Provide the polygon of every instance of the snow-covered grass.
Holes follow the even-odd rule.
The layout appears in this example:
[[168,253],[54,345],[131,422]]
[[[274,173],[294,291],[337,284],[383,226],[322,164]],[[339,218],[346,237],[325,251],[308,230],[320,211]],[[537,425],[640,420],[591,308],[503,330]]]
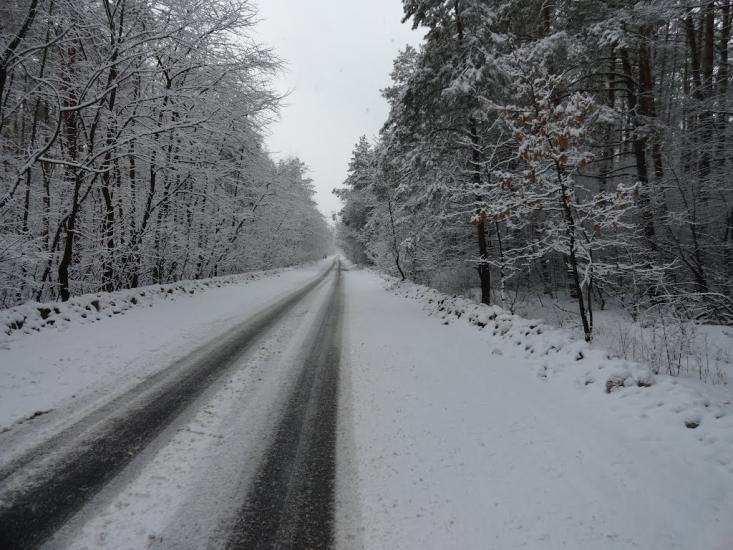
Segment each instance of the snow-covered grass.
[[[645,364],[655,373],[696,379],[709,384],[723,384],[733,380],[733,327],[705,324],[690,318],[673,305],[659,305],[649,309],[632,312],[621,304],[610,301],[601,308],[596,304],[593,315],[593,347],[610,352],[624,359]],[[582,330],[577,310],[577,302],[561,291],[552,297],[524,289],[520,292],[508,293],[506,309],[523,317],[540,320],[550,325],[568,329],[580,335]],[[464,285],[456,292],[463,292],[477,304],[480,300],[480,289]]]
[[622,325],[629,332],[621,332],[615,346],[627,349],[625,354],[604,349],[604,344],[613,343],[612,322],[620,322],[611,315],[600,315],[599,337],[591,344],[585,342],[573,328],[559,328],[539,320],[531,320],[494,306],[479,304],[463,296],[449,296],[431,288],[385,276],[385,286],[395,294],[418,302],[428,314],[435,317],[443,324],[466,323],[487,336],[487,356],[509,355],[534,371],[541,380],[564,384],[573,384],[581,391],[604,399],[623,400],[629,418],[657,417],[668,436],[689,438],[685,431],[695,433],[694,438],[714,464],[733,474],[733,391],[728,384],[705,384],[695,377],[673,376],[666,368],[671,354],[677,353],[678,361],[692,362],[698,353],[708,363],[686,367],[692,372],[699,368],[722,381],[726,379],[722,369],[730,366],[730,336],[723,327],[706,327],[707,333],[715,336],[715,351],[710,353],[713,338],[701,339],[696,333],[695,346],[699,340],[708,346],[707,350],[695,348],[671,327],[664,333],[653,334],[654,327],[646,327],[641,330],[638,344],[627,343],[633,336],[633,325]]
[[[692,378],[711,384],[722,384],[733,378],[733,331],[731,327],[703,324],[687,318],[672,308],[657,307],[647,311],[640,312],[634,317],[622,308],[609,303],[606,309],[595,309],[593,348],[607,350],[624,359],[645,364],[655,373]],[[528,295],[514,305],[513,311],[522,316],[541,319],[552,325],[569,328],[579,334],[581,330],[575,309],[577,305],[568,298],[543,299],[534,295]]]
[[263,271],[256,271],[205,279],[180,281],[175,283],[146,286],[134,289],[86,294],[72,297],[68,302],[50,302],[46,303],[30,302],[10,308],[0,310],[0,345],[20,334],[29,334],[47,329],[63,328],[73,324],[82,324],[98,321],[105,317],[111,317],[122,314],[133,308],[151,307],[163,300],[172,300],[185,296],[191,296],[211,289],[240,284],[275,275],[284,271],[294,269],[294,266]]

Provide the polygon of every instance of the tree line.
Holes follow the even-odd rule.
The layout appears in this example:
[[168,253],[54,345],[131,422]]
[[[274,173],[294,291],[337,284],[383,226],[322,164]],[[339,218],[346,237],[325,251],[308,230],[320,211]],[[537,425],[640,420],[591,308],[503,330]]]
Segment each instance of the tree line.
[[[370,262],[425,284],[478,286],[482,302],[509,306],[522,289],[532,289],[549,296],[572,296],[586,340],[593,337],[593,311],[614,300],[634,312],[656,307],[673,307],[691,319],[728,323],[733,320],[733,150],[730,145],[731,107],[731,0],[537,0],[403,0],[405,19],[427,33],[419,49],[408,47],[395,59],[391,83],[383,92],[391,111],[375,143],[362,139],[355,147],[344,187],[336,191],[345,203],[339,222],[340,245],[355,261]],[[475,283],[465,280],[467,268],[475,272]]]
[[297,159],[274,161],[265,148],[263,135],[281,100],[269,83],[282,64],[273,52],[251,39],[257,15],[251,0],[7,0],[0,8],[0,308],[27,300],[67,299],[73,294],[229,274],[245,270],[295,264],[322,257],[330,246],[330,230],[313,201],[314,192],[304,164]]

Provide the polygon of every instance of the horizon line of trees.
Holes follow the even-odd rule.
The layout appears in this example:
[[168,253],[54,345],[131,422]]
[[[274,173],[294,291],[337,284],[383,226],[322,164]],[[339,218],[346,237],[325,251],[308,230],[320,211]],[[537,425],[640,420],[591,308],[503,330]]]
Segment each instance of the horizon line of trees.
[[0,6],[0,308],[32,300],[66,300],[73,294],[121,289],[300,263],[322,257],[332,246],[331,229],[314,204],[314,190],[304,165],[299,159],[272,160],[264,145],[263,132],[277,113],[280,99],[269,83],[282,65],[273,52],[251,39],[257,15],[252,0],[9,0]]
[[[611,300],[637,312],[651,308],[673,308],[690,320],[733,323],[733,148],[730,141],[733,118],[730,48],[733,10],[731,0],[612,0],[403,0],[405,20],[427,32],[419,49],[408,47],[395,59],[391,85],[382,91],[391,110],[375,144],[363,137],[354,149],[345,186],[335,191],[344,201],[338,224],[339,243],[351,260],[372,264],[418,282],[453,290],[479,286],[482,303],[510,306],[522,289],[532,289],[549,296],[568,295],[575,301],[585,339],[593,338],[593,311]],[[468,269],[478,274],[467,280]]]

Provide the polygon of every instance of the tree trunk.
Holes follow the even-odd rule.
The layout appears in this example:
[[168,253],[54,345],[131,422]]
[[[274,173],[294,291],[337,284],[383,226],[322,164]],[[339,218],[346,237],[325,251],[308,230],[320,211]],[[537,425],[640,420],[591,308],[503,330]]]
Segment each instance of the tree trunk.
[[113,147],[115,136],[114,110],[117,92],[117,88],[113,87],[118,77],[117,61],[119,54],[119,40],[121,39],[124,14],[124,3],[121,10],[119,30],[116,29],[114,17],[109,10],[109,6],[105,1],[104,5],[107,12],[108,22],[112,52],[107,82],[107,88],[111,90],[106,102],[106,106],[110,119],[107,123],[107,128],[105,142],[106,151],[104,157],[104,171],[102,175],[102,194],[104,201],[105,210],[103,228],[103,238],[107,249],[103,262],[103,283],[102,288],[109,293],[115,289],[114,281],[115,275],[113,258],[115,254],[115,238],[114,231],[115,217],[112,185],[112,166],[110,166],[113,156]]
[[634,154],[637,176],[640,186],[638,197],[642,218],[643,231],[648,244],[652,250],[656,250],[656,234],[649,190],[648,163],[646,156],[646,138],[640,135],[638,130],[641,125],[638,115],[638,99],[635,91],[628,51],[625,47],[620,50],[623,70],[626,83],[627,98],[632,127],[632,149]]
[[[58,114],[64,118],[64,134],[69,162],[64,169],[64,182],[73,185],[72,198],[69,213],[63,226],[65,234],[62,257],[58,267],[59,290],[62,301],[66,301],[70,298],[69,279],[69,269],[73,261],[74,245],[77,218],[79,211],[79,203],[82,178],[79,168],[75,166],[78,155],[79,114],[74,110]],[[68,47],[68,72],[65,76],[64,85],[68,92],[68,98],[65,102],[66,106],[73,106],[77,101],[76,95],[73,89],[74,83],[74,67],[76,56],[76,51],[74,47]]]
[[576,222],[571,203],[570,191],[563,181],[563,169],[557,162],[555,167],[560,188],[560,205],[564,215],[568,240],[568,269],[575,292],[584,333],[585,340],[589,343],[592,339],[592,325],[590,324],[582,287],[577,252]]
[[74,185],[71,209],[68,218],[64,224],[65,238],[62,256],[58,269],[60,296],[62,301],[66,302],[70,298],[69,269],[73,260],[73,251],[76,228],[77,217],[79,212],[79,198],[82,179],[81,175],[73,171]]
[[488,256],[488,251],[486,235],[485,217],[482,215],[476,224],[479,250],[480,257],[478,269],[481,287],[481,302],[490,306],[491,302],[490,296],[491,290],[490,267],[486,261]]
[[702,15],[703,19],[701,27],[703,34],[703,41],[701,55],[702,82],[701,99],[704,104],[700,106],[701,110],[700,115],[701,143],[700,141],[701,152],[699,168],[699,174],[701,197],[704,201],[713,193],[709,183],[711,169],[713,124],[714,123],[710,104],[714,89],[713,79],[714,57],[715,25],[714,1],[706,4]]
[[388,190],[387,193],[387,199],[388,211],[390,219],[390,224],[392,236],[392,240],[393,252],[396,266],[403,282],[406,278],[405,275],[400,264],[400,257],[399,244],[397,238],[394,217],[392,199]]
[[0,128],[2,128],[2,124],[4,120],[3,113],[5,89],[8,75],[8,67],[17,49],[23,41],[34,21],[37,13],[38,0],[31,0],[24,20],[15,36],[10,41],[0,57]]

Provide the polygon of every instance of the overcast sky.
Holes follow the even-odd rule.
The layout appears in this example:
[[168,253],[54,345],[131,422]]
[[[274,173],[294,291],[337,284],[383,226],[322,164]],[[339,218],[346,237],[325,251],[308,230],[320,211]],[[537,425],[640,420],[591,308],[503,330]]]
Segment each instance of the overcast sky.
[[276,157],[296,155],[308,165],[317,190],[317,200],[322,211],[328,216],[340,208],[339,201],[330,191],[344,180],[352,148],[362,133],[373,139],[387,116],[387,104],[379,93],[388,83],[394,57],[408,43],[416,45],[421,35],[412,31],[409,24],[401,24],[402,0],[258,0],[261,21],[256,30],[259,41],[273,48],[288,65],[276,84],[278,91],[293,90],[281,112],[281,120],[272,126],[268,144]]

